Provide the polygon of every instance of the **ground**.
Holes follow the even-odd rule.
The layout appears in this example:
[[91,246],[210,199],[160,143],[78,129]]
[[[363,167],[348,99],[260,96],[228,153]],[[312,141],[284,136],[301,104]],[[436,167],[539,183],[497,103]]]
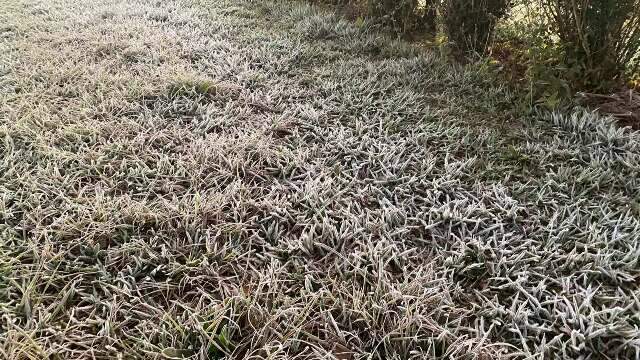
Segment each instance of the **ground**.
[[530,114],[515,108],[513,95],[478,64],[460,68],[440,56],[391,38],[368,22],[349,23],[324,10],[300,2],[207,0],[107,0],[0,0],[0,359],[216,358],[458,359],[633,358],[640,349],[640,135],[590,113]]

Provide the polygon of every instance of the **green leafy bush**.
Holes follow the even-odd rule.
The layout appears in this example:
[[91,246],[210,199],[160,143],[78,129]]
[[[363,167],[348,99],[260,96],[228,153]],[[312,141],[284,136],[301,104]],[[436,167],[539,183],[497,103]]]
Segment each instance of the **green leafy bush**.
[[548,20],[554,35],[558,37],[564,53],[564,58],[566,65],[575,69],[580,73],[580,83],[575,85],[581,87],[602,90],[616,83],[625,72],[633,73],[637,71],[639,66],[638,57],[640,50],[640,0],[539,0],[541,10]]
[[499,23],[496,29],[495,39],[491,49],[491,56],[499,66],[500,72],[511,86],[518,89],[521,96],[519,105],[523,111],[529,111],[540,105],[554,110],[569,103],[565,100],[572,99],[574,92],[571,85],[578,75],[570,68],[565,65],[562,59],[562,51],[558,43],[550,37],[548,21],[541,11],[538,3],[522,0],[516,0],[508,17]]
[[458,55],[465,56],[485,53],[492,40],[497,22],[502,17],[506,16],[511,4],[511,0],[444,0],[443,17],[443,21],[450,41],[453,45]]

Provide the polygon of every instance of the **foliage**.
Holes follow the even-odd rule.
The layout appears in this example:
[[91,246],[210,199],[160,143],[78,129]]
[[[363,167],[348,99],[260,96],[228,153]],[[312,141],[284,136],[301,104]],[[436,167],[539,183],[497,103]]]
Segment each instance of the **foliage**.
[[430,34],[436,34],[437,30],[438,14],[437,12],[440,0],[425,0],[422,17],[422,27],[424,31]]
[[417,18],[416,13],[417,0],[367,0],[367,6],[370,16],[380,19],[400,31],[404,32],[413,27]]
[[511,5],[510,0],[444,0],[443,20],[449,39],[453,44],[459,55],[463,55],[467,56],[479,53],[484,54],[490,44],[494,34],[494,30],[498,20],[504,17],[507,13]]
[[357,18],[368,17],[376,22],[392,29],[399,33],[405,34],[416,32],[422,32],[435,33],[436,29],[436,10],[440,0],[428,0],[424,1],[414,0],[315,0],[325,3],[336,5],[341,9],[353,17],[354,12],[358,13]]
[[[543,5],[542,0],[533,2],[518,0],[507,18],[498,25],[496,43],[492,47],[492,58],[497,60],[509,82],[519,88],[521,94],[526,94],[523,98],[522,105],[530,109],[540,105],[554,109],[571,105],[578,99],[575,92],[607,92],[621,88],[624,79],[631,88],[636,87],[634,80],[638,75],[638,59],[631,55],[621,55],[613,51],[608,58],[590,62],[596,66],[592,69],[584,54],[588,54],[582,46],[577,50],[571,50],[576,48],[558,35],[557,19],[551,16],[548,7],[551,1]],[[638,40],[630,41],[633,36],[633,22],[626,22],[623,28],[630,36],[624,37],[632,44]],[[614,114],[622,114],[629,111],[621,108],[613,111]],[[604,42],[611,52],[615,41]],[[606,17],[599,22],[615,22],[612,18]],[[624,16],[631,16],[639,10],[634,9]],[[565,33],[569,33],[570,26],[564,23]],[[597,31],[590,25],[588,34]],[[639,50],[628,50],[627,54],[636,53]],[[627,61],[615,60],[627,57]],[[581,102],[589,99],[583,96]],[[587,46],[588,50],[594,46]]]
[[538,105],[543,105],[548,108],[555,109],[562,105],[569,105],[567,100],[573,96],[572,78],[574,73],[564,65],[562,58],[562,51],[558,44],[549,39],[548,25],[546,19],[536,6],[530,3],[525,4],[516,4],[508,17],[500,23],[496,30],[496,39],[491,49],[491,57],[497,61],[500,66],[500,73],[512,87],[517,88],[520,95],[520,106],[523,111],[531,111]]
[[576,85],[581,88],[604,90],[620,79],[625,72],[635,72],[639,67],[638,56],[640,49],[640,0],[540,0],[540,10],[546,15],[554,35],[558,37],[564,53],[564,61],[566,65],[577,70],[580,75]]
[[[509,39],[510,52],[516,53],[521,66],[525,68],[530,103],[541,102],[556,107],[563,99],[570,98],[578,90],[605,90],[625,79],[637,79],[640,62],[640,0],[470,0],[317,0],[327,2],[353,5],[363,9],[361,18],[365,15],[377,22],[393,28],[398,32],[405,33],[419,31],[436,35],[434,39],[443,39],[439,30],[444,30],[448,46],[459,60],[478,55],[485,55],[495,47],[494,38],[496,25],[507,19],[511,25],[518,23],[517,27],[518,36]],[[510,11],[516,4],[521,10],[526,8],[526,20]],[[521,25],[523,19],[527,26]],[[516,16],[518,21],[511,21]]]

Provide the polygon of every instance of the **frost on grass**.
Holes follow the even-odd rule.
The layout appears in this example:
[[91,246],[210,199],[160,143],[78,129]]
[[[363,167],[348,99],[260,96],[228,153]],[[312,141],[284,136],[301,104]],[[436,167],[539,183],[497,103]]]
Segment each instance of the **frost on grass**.
[[640,136],[588,113],[514,118],[508,91],[488,81],[480,69],[453,67],[404,43],[388,39],[369,24],[353,25],[310,5],[248,1],[110,1],[50,0],[37,3],[0,0],[0,86],[0,358],[37,358],[284,358],[393,359],[634,358],[640,348],[638,285],[640,225]]

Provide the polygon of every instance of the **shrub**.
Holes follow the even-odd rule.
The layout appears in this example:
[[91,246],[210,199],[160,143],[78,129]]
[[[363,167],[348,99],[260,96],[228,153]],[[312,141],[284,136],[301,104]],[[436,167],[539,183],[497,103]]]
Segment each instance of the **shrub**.
[[416,10],[418,5],[418,0],[367,0],[367,8],[370,16],[380,20],[386,25],[392,26],[397,32],[407,32],[415,29],[418,19]]
[[580,87],[602,90],[612,85],[627,71],[632,73],[638,70],[638,54],[640,50],[640,0],[540,0],[540,7],[550,23],[552,31],[560,40],[560,44],[563,50],[566,64],[578,71],[582,84],[576,84]]
[[443,19],[447,34],[456,51],[457,55],[462,56],[485,53],[493,37],[496,24],[498,20],[506,15],[511,5],[511,0],[444,0]]
[[439,4],[439,0],[426,0],[424,5],[421,24],[423,29],[424,30],[429,33],[434,34],[437,32],[437,8]]
[[555,109],[571,103],[566,101],[573,97],[572,84],[575,74],[562,63],[562,52],[557,43],[550,38],[549,25],[537,2],[533,2],[525,0],[515,0],[513,8],[505,21],[501,21],[497,27],[494,42],[491,47],[492,56],[500,65],[500,73],[505,76],[510,85],[518,88],[518,92],[521,96],[519,106],[522,111],[531,111],[537,104],[548,108]]

